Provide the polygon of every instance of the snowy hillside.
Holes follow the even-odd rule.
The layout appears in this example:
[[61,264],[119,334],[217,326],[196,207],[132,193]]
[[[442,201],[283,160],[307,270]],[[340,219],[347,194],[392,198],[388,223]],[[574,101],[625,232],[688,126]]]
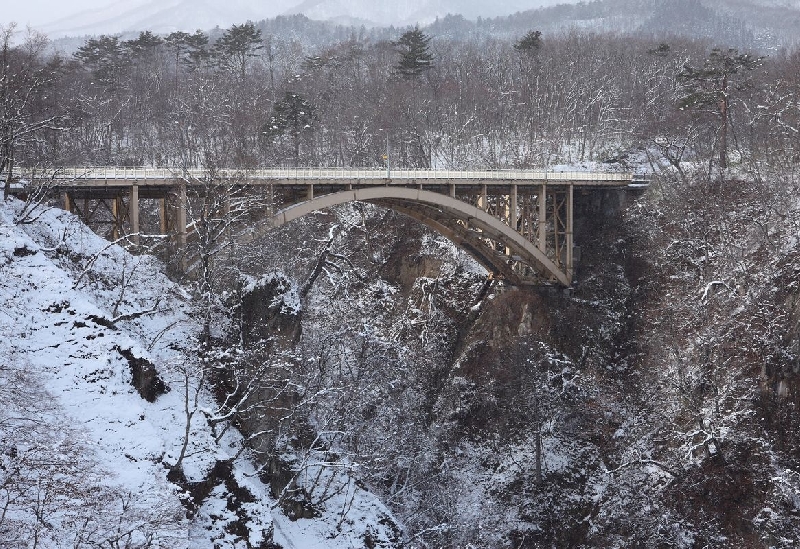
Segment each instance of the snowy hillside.
[[[389,515],[383,506],[356,485],[329,501],[318,521],[288,520],[244,456],[241,438],[232,431],[213,432],[206,420],[217,408],[198,384],[200,367],[194,351],[198,326],[193,318],[190,296],[161,273],[159,263],[149,256],[135,257],[94,235],[72,215],[56,209],[36,213],[23,224],[15,224],[24,215],[22,202],[14,200],[0,205],[0,343],[0,487],[0,499],[6,511],[0,516],[0,544],[4,547],[84,547],[107,546],[179,548],[268,547],[301,547],[362,546],[367,529],[376,544],[385,538],[377,521]],[[351,481],[333,476],[330,483]]]

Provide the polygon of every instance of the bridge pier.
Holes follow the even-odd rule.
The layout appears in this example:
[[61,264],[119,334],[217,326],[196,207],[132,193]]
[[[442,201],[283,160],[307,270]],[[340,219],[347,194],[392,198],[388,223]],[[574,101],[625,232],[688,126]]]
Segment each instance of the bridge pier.
[[178,243],[181,250],[185,250],[187,242],[187,187],[185,182],[179,185],[178,191],[176,228],[178,235]]
[[140,214],[139,199],[139,186],[135,184],[131,186],[129,206],[129,215],[133,240],[136,246],[140,246],[140,229],[139,218]]
[[159,217],[159,231],[161,235],[168,235],[168,217],[167,202],[167,198],[168,197],[164,196],[158,199],[159,203],[159,207],[158,211]]
[[72,198],[68,192],[63,192],[62,197],[63,209],[71,213],[74,213],[74,206]]
[[567,192],[566,213],[567,218],[566,223],[566,232],[565,236],[566,244],[566,270],[568,279],[572,282],[574,274],[574,245],[573,241],[574,235],[574,185],[569,184]]
[[509,201],[509,217],[508,219],[510,227],[516,230],[518,229],[517,193],[517,185],[512,183],[511,187]]
[[543,183],[541,189],[538,201],[538,247],[542,252],[546,252],[547,234],[547,185]]
[[123,216],[122,211],[123,207],[120,195],[119,194],[111,199],[112,226],[112,240],[115,241],[120,239],[122,219]]

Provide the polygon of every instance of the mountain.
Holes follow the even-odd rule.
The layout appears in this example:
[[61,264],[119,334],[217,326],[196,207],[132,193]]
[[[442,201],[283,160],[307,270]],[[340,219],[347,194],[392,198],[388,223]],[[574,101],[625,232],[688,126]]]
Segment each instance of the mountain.
[[489,4],[481,0],[400,0],[396,2],[378,4],[370,0],[306,0],[290,10],[290,13],[301,13],[312,19],[329,20],[357,17],[371,21],[378,25],[411,25],[418,24],[425,25],[449,14],[459,14],[469,19],[480,17],[496,17],[530,9],[539,6],[554,4],[557,0],[535,2],[530,0],[508,0]]
[[486,19],[472,24],[472,30],[464,29],[464,22],[449,18],[439,20],[428,28],[428,32],[436,36],[456,34],[450,26],[456,25],[461,34],[469,33],[476,37],[502,37],[515,39],[531,29],[537,29],[546,36],[572,29],[580,29],[601,33],[634,33],[668,41],[675,37],[706,41],[711,44],[769,53],[798,43],[800,23],[800,2],[793,0],[598,0],[591,2],[584,2],[533,9],[507,16]]
[[427,24],[449,13],[462,15],[468,18],[493,17],[553,4],[560,0],[503,0],[489,4],[478,0],[399,0],[395,2],[376,2],[369,0],[276,0],[265,3],[255,0],[151,0],[134,2],[118,2],[98,10],[88,10],[38,27],[42,31],[54,38],[90,34],[132,33],[147,29],[157,33],[168,33],[176,30],[193,31],[197,29],[209,30],[215,27],[226,27],[248,21],[258,21],[282,15],[303,14],[312,19],[335,22],[339,24],[377,26]]
[[[262,22],[260,26],[265,34],[279,35],[287,32],[307,45],[316,46],[338,42],[349,27],[373,27],[372,38],[395,39],[396,27],[420,24],[430,35],[460,39],[515,38],[534,28],[547,35],[574,28],[613,33],[641,33],[665,40],[678,36],[739,48],[771,52],[797,43],[800,24],[800,0],[597,0],[590,2],[560,2],[556,0],[504,0],[489,5],[479,0],[398,0],[393,3],[364,0],[276,0],[267,4],[252,0],[135,0],[131,2],[121,1],[99,10],[84,11],[39,28],[54,38],[107,34],[133,35],[143,30],[164,34],[179,30],[190,31],[224,28],[247,21]],[[67,52],[77,46],[61,39],[59,46]]]

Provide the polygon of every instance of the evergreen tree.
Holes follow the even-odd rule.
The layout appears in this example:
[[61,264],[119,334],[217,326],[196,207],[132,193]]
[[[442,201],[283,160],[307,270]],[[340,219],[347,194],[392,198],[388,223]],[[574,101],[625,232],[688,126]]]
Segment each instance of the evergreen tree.
[[537,30],[535,31],[530,31],[512,46],[518,51],[535,53],[538,52],[542,45],[541,38],[541,32]]
[[727,167],[728,132],[730,123],[730,112],[731,92],[745,88],[747,83],[734,80],[735,76],[743,71],[751,71],[759,66],[763,58],[740,53],[735,49],[722,50],[714,48],[706,59],[702,68],[696,68],[686,65],[676,77],[682,86],[684,95],[679,99],[678,106],[682,109],[690,108],[695,109],[712,108],[719,118],[720,124],[718,143],[719,168],[724,171]]
[[123,42],[122,45],[134,57],[154,56],[156,51],[160,45],[164,43],[164,40],[150,31],[144,31],[139,34],[138,38]]
[[402,34],[396,44],[401,55],[401,58],[397,66],[397,72],[405,78],[413,78],[417,77],[432,67],[432,56],[429,50],[429,43],[431,38],[427,36],[417,27]]
[[213,52],[222,65],[227,65],[231,68],[239,71],[242,78],[245,77],[248,58],[256,56],[258,51],[264,47],[261,35],[261,30],[255,28],[251,21],[241,25],[233,25],[214,43]]
[[176,31],[168,35],[164,41],[167,46],[174,54],[175,76],[175,86],[176,90],[178,86],[178,78],[180,66],[184,65],[191,70],[197,68],[200,63],[209,57],[209,53],[207,49],[208,41],[208,36],[198,29],[193,35],[182,31]]
[[129,52],[117,36],[102,35],[97,38],[91,38],[74,53],[75,57],[91,70],[96,80],[110,88],[115,88],[119,83],[122,74],[130,62]]
[[282,100],[274,104],[272,116],[261,133],[270,139],[275,139],[288,132],[292,135],[294,154],[294,163],[296,167],[299,162],[299,147],[301,135],[311,130],[314,119],[314,107],[302,96],[294,92],[287,91]]

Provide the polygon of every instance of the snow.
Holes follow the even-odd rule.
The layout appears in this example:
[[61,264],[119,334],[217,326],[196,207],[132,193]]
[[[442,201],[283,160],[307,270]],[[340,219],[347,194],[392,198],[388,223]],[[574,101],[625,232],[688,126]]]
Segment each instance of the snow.
[[[0,355],[10,361],[10,367],[22,369],[42,385],[42,389],[53,398],[54,412],[75,430],[80,454],[86,461],[100,463],[106,471],[101,482],[119,494],[127,494],[135,511],[140,515],[135,539],[141,541],[150,534],[148,525],[158,524],[166,515],[175,518],[155,532],[153,542],[162,547],[185,547],[184,520],[177,520],[184,513],[176,494],[176,487],[167,482],[163,461],[174,453],[178,443],[170,427],[179,423],[174,393],[153,404],[146,403],[130,384],[131,375],[128,363],[117,349],[131,349],[135,353],[152,360],[158,355],[167,355],[163,339],[151,358],[144,349],[144,343],[102,322],[111,317],[88,293],[74,290],[74,279],[49,257],[31,237],[12,225],[13,213],[5,209],[0,214],[0,261],[2,272],[0,287],[4,314],[0,320],[0,330],[9,336],[0,341]],[[43,215],[39,224],[24,227],[35,236],[66,231],[78,251],[89,253],[103,244],[96,238],[82,231],[63,214],[51,211]],[[52,540],[53,546],[60,546],[57,536]]]
[[[188,441],[184,440],[186,398],[197,391],[195,374],[198,368],[193,351],[200,330],[188,292],[167,279],[153,257],[133,255],[93,234],[70,213],[54,209],[41,211],[33,223],[16,225],[14,221],[24,205],[12,199],[0,205],[0,330],[6,337],[0,338],[0,395],[6,402],[0,413],[0,478],[10,486],[19,483],[19,496],[9,504],[9,513],[0,520],[0,542],[13,533],[17,547],[31,546],[36,535],[40,547],[53,548],[100,544],[120,537],[132,546],[177,549],[244,547],[242,539],[226,526],[238,518],[226,503],[231,496],[224,483],[216,484],[193,517],[180,502],[187,495],[166,476],[188,442],[182,469],[187,481],[202,481],[216,462],[232,461],[235,481],[255,497],[241,505],[247,520],[249,543],[254,546],[271,537],[285,547],[356,547],[369,529],[390,512],[342,472],[331,482],[345,486],[349,505],[333,498],[320,519],[290,521],[279,509],[242,449],[241,435],[231,430],[218,442],[200,413],[192,417]],[[125,354],[151,363],[170,390],[148,403],[132,385],[132,368]],[[198,410],[215,410],[213,399],[201,390],[198,394]],[[39,497],[43,520],[35,521],[29,507]],[[59,464],[48,476],[44,464]],[[42,500],[45,487],[51,499]],[[0,496],[11,497],[8,488]]]

